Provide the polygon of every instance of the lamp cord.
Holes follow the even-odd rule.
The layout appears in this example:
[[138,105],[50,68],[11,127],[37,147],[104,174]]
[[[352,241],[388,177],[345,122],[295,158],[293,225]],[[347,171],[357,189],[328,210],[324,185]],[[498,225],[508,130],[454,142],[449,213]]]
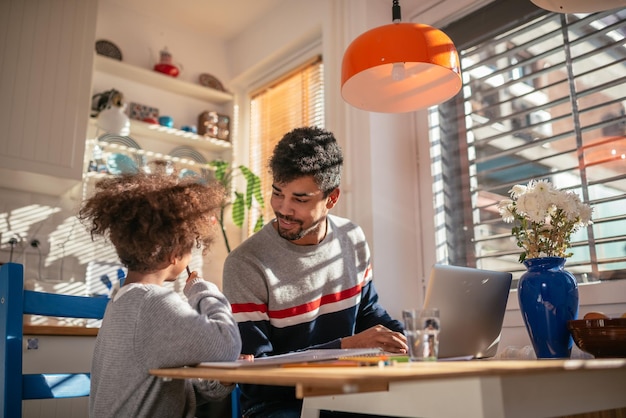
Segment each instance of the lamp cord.
[[392,13],[392,22],[397,23],[401,21],[401,9],[399,4],[399,0],[393,0]]

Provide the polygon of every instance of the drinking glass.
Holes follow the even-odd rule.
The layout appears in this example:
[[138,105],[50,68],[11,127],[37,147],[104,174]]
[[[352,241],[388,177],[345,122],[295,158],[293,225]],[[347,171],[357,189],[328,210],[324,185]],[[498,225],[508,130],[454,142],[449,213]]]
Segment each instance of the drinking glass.
[[436,361],[438,357],[440,323],[439,310],[435,308],[429,308],[425,309],[407,309],[402,312],[406,336],[409,347],[410,361]]

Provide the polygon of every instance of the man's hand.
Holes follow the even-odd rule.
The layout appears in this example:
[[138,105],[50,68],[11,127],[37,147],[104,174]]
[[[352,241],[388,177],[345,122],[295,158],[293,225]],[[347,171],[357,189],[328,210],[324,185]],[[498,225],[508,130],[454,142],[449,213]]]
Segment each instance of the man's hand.
[[341,338],[341,348],[380,348],[387,352],[398,353],[408,353],[408,348],[406,336],[402,333],[393,331],[381,325],[377,325],[358,334],[348,337]]

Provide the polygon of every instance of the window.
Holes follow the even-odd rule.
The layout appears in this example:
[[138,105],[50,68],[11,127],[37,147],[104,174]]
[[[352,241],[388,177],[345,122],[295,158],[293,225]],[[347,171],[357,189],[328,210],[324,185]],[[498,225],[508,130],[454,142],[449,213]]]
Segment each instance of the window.
[[496,205],[515,184],[525,184],[532,179],[548,179],[561,189],[571,189],[594,207],[593,224],[572,238],[573,256],[567,260],[567,268],[580,282],[626,278],[626,122],[624,117],[626,101],[626,9],[590,14],[560,14],[543,12],[520,1],[518,5],[498,0],[483,10],[444,28],[457,45],[462,65],[463,91],[450,101],[428,110],[435,199],[438,262],[513,272],[516,280],[526,269],[517,261],[520,251],[511,235],[511,224],[502,223]]
[[[323,64],[320,56],[294,71],[279,78],[251,96],[251,131],[249,168],[261,177],[261,186],[266,204],[263,216],[266,221],[275,218],[269,203],[272,180],[267,168],[268,161],[276,144],[286,133],[295,128],[303,126],[313,126],[324,127],[324,101]],[[249,220],[249,234],[257,220]]]

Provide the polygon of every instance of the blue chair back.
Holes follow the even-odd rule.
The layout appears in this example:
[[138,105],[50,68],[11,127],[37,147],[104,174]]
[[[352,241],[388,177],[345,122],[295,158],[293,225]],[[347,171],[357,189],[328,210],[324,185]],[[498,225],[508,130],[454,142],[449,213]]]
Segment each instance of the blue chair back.
[[0,266],[0,337],[0,359],[2,367],[0,371],[0,414],[4,417],[22,417],[22,400],[37,399],[66,398],[88,396],[90,388],[90,379],[88,370],[84,373],[22,374],[23,328],[23,316],[27,314],[58,317],[102,319],[108,302],[108,298],[63,295],[36,291],[24,290],[24,270],[22,264],[8,263]]

